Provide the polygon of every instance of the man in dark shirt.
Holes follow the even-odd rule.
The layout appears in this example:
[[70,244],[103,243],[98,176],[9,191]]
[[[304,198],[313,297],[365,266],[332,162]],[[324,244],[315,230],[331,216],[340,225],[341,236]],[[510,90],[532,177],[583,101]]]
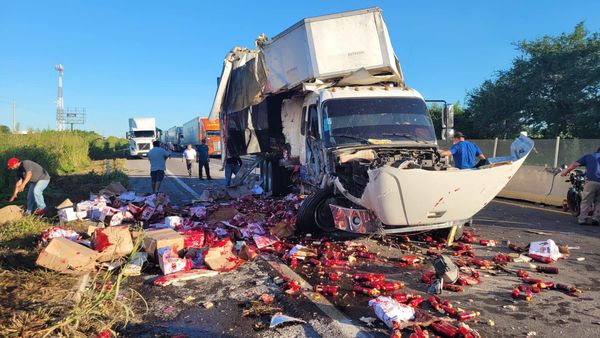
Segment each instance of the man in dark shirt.
[[225,170],[226,186],[230,186],[231,184],[232,174],[238,175],[237,174],[243,164],[243,163],[239,156],[236,154],[234,154],[230,156],[232,157],[227,158],[225,164]]
[[202,139],[202,144],[198,146],[198,151],[199,175],[199,179],[202,180],[203,178],[202,168],[204,168],[206,173],[207,178],[208,180],[212,180],[211,175],[210,177],[209,160],[209,148],[207,144],[206,143],[206,139]]
[[592,224],[596,225],[600,225],[600,149],[599,147],[595,153],[587,154],[583,156],[579,159],[571,163],[561,174],[562,176],[566,176],[574,169],[580,166],[586,166],[586,182],[582,193],[582,197],[580,209],[580,213],[578,219],[578,224],[586,224],[588,220],[588,211],[591,206],[594,205],[594,210],[592,218]]
[[[43,195],[43,192],[50,182],[50,177],[45,169],[35,162],[28,160],[21,161],[16,158],[10,158],[8,161],[8,168],[11,170],[18,170],[17,175],[19,178],[15,185],[14,192],[9,201],[11,202],[15,200],[18,194],[24,190],[28,183],[31,183],[29,187],[27,198],[27,208],[26,212],[29,214],[33,213],[40,215],[45,213],[46,206]],[[37,205],[37,209],[33,210]]]

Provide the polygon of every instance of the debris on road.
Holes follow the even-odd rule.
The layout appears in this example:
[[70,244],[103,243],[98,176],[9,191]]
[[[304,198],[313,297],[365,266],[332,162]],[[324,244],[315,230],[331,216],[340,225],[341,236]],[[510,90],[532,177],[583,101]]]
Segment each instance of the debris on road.
[[271,322],[269,328],[274,328],[282,325],[288,323],[301,323],[305,324],[307,322],[301,319],[292,317],[279,313],[277,314],[276,314],[272,317]]
[[[98,268],[98,263],[107,262],[114,269],[122,269],[123,275],[136,276],[147,272],[156,273],[159,267],[163,274],[152,278],[152,286],[184,286],[182,282],[234,271],[244,263],[265,255],[277,258],[308,279],[312,285],[286,277],[273,277],[273,285],[286,297],[326,298],[335,304],[346,304],[350,301],[370,307],[380,323],[373,317],[362,316],[360,320],[367,326],[386,325],[392,335],[401,336],[407,330],[414,337],[424,337],[428,335],[478,337],[479,333],[464,323],[496,325],[493,319],[480,320],[480,311],[456,306],[440,296],[442,292],[469,292],[468,288],[491,280],[491,276],[502,274],[516,277],[517,284],[507,290],[507,299],[516,302],[520,300],[533,301],[534,295],[550,289],[577,297],[582,291],[574,286],[547,280],[544,276],[559,274],[555,266],[530,265],[531,271],[526,266],[526,259],[550,264],[565,256],[552,240],[533,242],[525,249],[513,243],[491,239],[478,239],[473,231],[465,231],[460,239],[448,246],[445,238],[437,238],[427,233],[382,239],[382,243],[393,245],[399,251],[395,257],[389,257],[370,250],[364,242],[336,240],[327,236],[315,237],[308,235],[300,238],[294,234],[297,211],[303,200],[302,196],[292,195],[279,199],[245,196],[237,199],[196,202],[182,207],[172,206],[166,193],[141,196],[133,192],[115,192],[119,187],[112,187],[109,195],[92,195],[88,201],[79,202],[74,207],[91,222],[87,235],[57,227],[49,229],[42,237],[45,248],[38,259],[38,265],[66,273],[88,271]],[[272,328],[287,322],[305,322],[301,319],[285,316],[272,292],[262,292],[241,303],[243,317],[272,316]],[[419,280],[426,285],[419,290],[401,292],[408,283],[388,275],[388,271],[407,272],[402,276]],[[215,306],[212,302],[199,303],[207,310]],[[519,309],[515,305],[504,305],[504,310],[513,311]],[[486,257],[475,255],[483,249],[487,251]],[[266,322],[256,325],[256,330],[264,327]],[[81,245],[88,241],[91,248]],[[188,296],[183,302],[194,300]]]

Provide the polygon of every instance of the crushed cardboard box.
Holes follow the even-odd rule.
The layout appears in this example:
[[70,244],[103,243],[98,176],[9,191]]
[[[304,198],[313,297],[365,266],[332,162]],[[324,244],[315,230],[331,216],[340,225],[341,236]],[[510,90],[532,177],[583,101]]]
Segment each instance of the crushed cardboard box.
[[93,270],[96,264],[97,252],[82,245],[65,238],[60,237],[52,239],[47,247],[42,250],[36,261],[36,265],[40,266],[63,273],[77,274]]
[[111,227],[99,228],[95,229],[92,241],[94,249],[100,252],[97,259],[101,262],[104,262],[130,254],[133,250],[133,241],[128,226],[113,226]]
[[150,257],[155,258],[156,256],[156,249],[164,247],[173,247],[177,250],[180,250],[184,248],[184,237],[172,229],[162,229],[158,230],[148,231],[144,233],[143,244],[144,249]]
[[23,216],[23,212],[21,208],[17,206],[13,205],[9,205],[0,209],[0,225],[2,225],[9,222],[12,222],[20,220]]

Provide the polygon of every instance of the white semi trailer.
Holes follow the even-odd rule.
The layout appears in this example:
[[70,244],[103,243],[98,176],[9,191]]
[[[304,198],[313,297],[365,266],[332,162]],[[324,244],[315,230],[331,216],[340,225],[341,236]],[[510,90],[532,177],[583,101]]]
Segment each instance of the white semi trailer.
[[156,127],[156,122],[154,117],[139,117],[137,118],[129,118],[129,130],[126,134],[126,136],[129,141],[129,157],[138,157],[147,156],[147,154],[153,147],[152,143],[159,139],[160,135]]
[[[521,135],[513,145],[510,157],[489,160],[491,164],[476,169],[460,170],[449,165],[447,159],[440,157],[434,129],[425,100],[418,91],[407,86],[399,63],[395,56],[381,10],[374,8],[305,19],[271,39],[262,36],[257,40],[258,50],[236,48],[227,55],[210,117],[221,121],[225,156],[252,154],[257,156],[264,190],[275,194],[285,193],[295,186],[310,194],[304,201],[298,213],[298,229],[304,232],[396,233],[461,227],[497,195],[523,163],[533,146],[533,141]],[[452,137],[453,111],[446,104],[443,119],[443,137]]]

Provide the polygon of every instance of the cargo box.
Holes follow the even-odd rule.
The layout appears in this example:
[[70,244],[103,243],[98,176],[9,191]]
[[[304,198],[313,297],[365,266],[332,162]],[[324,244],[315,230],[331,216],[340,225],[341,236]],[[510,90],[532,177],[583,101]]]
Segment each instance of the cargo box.
[[304,19],[268,41],[262,46],[267,72],[268,90],[273,93],[293,88],[305,82],[315,79],[325,80],[344,77],[362,68],[366,69],[373,75],[387,74],[397,76],[397,81],[402,82],[402,74],[393,51],[388,32],[382,16],[382,11],[378,8],[367,9]]

